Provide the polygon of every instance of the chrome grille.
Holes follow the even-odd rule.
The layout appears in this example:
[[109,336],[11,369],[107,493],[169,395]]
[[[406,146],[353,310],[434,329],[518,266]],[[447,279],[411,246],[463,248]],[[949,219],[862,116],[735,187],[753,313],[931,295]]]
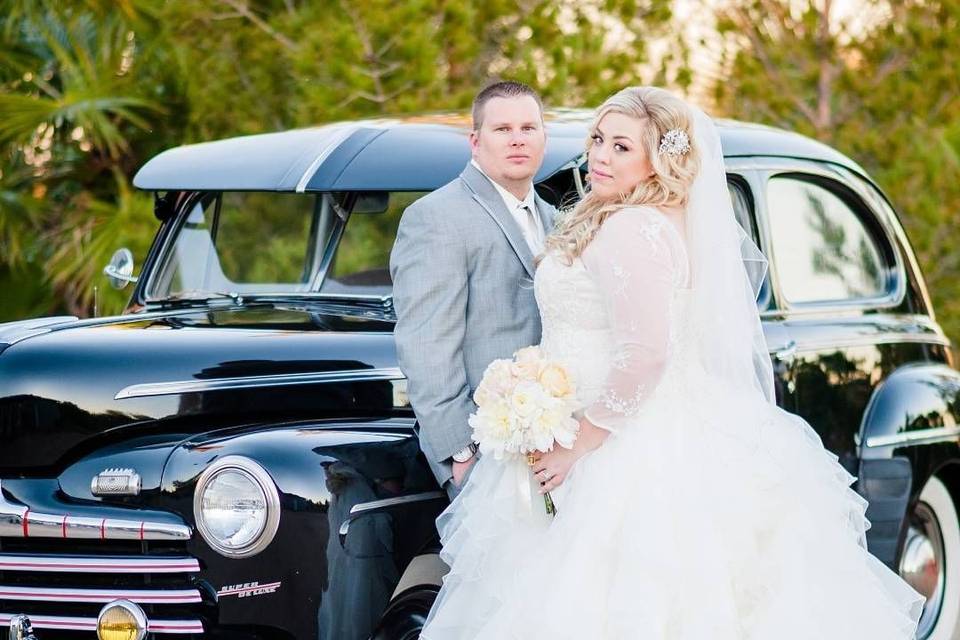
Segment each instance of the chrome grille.
[[11,502],[0,493],[0,635],[4,635],[12,617],[18,614],[26,614],[37,631],[58,630],[54,637],[95,638],[97,614],[106,603],[121,599],[138,603],[148,618],[148,632],[159,638],[169,634],[201,636],[204,630],[204,619],[213,616],[216,596],[200,585],[197,576],[201,568],[198,560],[186,553],[186,542],[193,534],[188,526],[157,522],[69,516],[65,514],[35,513],[23,506]]

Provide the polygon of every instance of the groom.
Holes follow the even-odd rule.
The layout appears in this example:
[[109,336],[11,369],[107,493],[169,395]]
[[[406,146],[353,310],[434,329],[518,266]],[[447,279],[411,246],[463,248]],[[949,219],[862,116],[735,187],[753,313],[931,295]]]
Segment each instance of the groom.
[[532,180],[542,164],[546,139],[541,98],[534,90],[520,82],[492,83],[475,97],[472,109],[473,129],[469,135],[472,158],[458,178],[412,204],[403,214],[390,262],[397,322],[395,334],[399,363],[408,380],[408,394],[418,420],[420,444],[438,481],[452,499],[460,492],[478,456],[467,418],[476,408],[471,398],[489,362],[540,341],[541,327],[533,290],[534,257],[542,251],[545,236],[552,228],[556,209],[535,194]]

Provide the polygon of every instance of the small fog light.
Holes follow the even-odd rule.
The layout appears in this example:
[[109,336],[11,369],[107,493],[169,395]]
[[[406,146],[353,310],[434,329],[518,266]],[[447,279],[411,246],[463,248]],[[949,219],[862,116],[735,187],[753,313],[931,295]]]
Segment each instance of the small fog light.
[[99,640],[143,640],[147,630],[147,621],[145,613],[138,605],[126,600],[116,600],[105,605],[100,611],[97,621],[97,632]]

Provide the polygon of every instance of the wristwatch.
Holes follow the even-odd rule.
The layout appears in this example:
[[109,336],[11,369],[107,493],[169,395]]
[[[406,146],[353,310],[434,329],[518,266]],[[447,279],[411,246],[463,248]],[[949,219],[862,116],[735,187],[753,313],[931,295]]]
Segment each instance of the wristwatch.
[[452,459],[456,462],[461,463],[466,462],[472,458],[476,453],[478,448],[475,443],[472,442],[465,447],[452,455]]

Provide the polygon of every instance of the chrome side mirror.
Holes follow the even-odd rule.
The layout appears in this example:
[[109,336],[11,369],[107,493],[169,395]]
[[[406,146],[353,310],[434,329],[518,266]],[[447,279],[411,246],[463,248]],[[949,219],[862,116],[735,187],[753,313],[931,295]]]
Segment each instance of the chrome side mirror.
[[136,283],[138,278],[132,275],[134,268],[134,259],[131,251],[126,248],[121,248],[114,253],[110,261],[103,271],[112,287],[119,290],[125,288],[128,283]]

